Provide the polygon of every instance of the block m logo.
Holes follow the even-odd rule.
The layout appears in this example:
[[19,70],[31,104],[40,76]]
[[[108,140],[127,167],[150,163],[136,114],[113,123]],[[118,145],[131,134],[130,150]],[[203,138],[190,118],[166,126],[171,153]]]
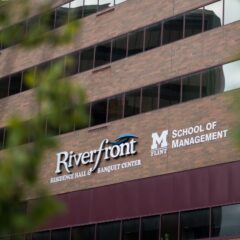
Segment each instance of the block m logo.
[[152,134],[152,139],[151,152],[151,156],[155,156],[165,154],[167,153],[168,142],[167,141],[168,134],[168,130],[165,130],[164,132],[163,130],[160,136],[157,132],[153,133]]

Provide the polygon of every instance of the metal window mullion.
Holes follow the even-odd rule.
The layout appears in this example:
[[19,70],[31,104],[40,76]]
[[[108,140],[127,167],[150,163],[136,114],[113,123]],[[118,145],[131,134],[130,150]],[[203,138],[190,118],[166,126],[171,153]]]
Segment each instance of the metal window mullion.
[[106,109],[107,107],[106,112],[106,124],[108,121],[109,107],[109,98],[107,98],[107,104]]
[[140,115],[142,112],[142,108],[143,96],[142,97],[143,93],[143,88],[140,88],[140,107],[139,111]]
[[183,14],[183,40],[185,37],[185,29],[186,23],[185,25],[186,18],[186,14]]
[[180,234],[181,226],[181,215],[179,211],[178,214],[178,240],[182,239],[181,238],[181,234],[180,236],[181,232]]
[[142,226],[142,218],[140,216],[139,223],[139,240],[141,240],[141,236]]
[[160,83],[157,84],[158,88],[158,92],[157,105],[157,109],[161,108],[160,107]]

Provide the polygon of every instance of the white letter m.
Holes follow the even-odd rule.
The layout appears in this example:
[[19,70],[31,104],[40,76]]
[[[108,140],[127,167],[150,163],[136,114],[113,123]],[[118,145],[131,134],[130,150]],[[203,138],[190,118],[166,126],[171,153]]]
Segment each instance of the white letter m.
[[151,149],[154,150],[159,148],[158,145],[160,145],[160,148],[166,148],[168,146],[167,139],[168,134],[168,130],[166,130],[162,132],[160,136],[159,136],[157,132],[153,133],[152,134],[153,143],[152,144]]

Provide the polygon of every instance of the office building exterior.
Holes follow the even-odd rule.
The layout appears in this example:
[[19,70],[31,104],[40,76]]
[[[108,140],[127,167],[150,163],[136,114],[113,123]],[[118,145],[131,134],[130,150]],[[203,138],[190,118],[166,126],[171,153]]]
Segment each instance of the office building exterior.
[[[139,240],[240,239],[240,173],[239,150],[232,140],[231,134],[236,118],[232,108],[233,94],[240,94],[240,61],[236,59],[240,52],[240,0],[176,0],[172,1],[160,0],[75,0],[70,2],[56,1],[56,6],[51,13],[50,26],[52,30],[60,27],[70,21],[68,13],[74,11],[74,20],[81,19],[81,31],[71,45],[59,47],[54,53],[48,46],[26,51],[17,49],[17,41],[8,45],[1,44],[1,59],[7,59],[15,55],[10,69],[6,61],[0,67],[0,108],[2,113],[0,135],[1,150],[5,148],[6,119],[15,111],[29,120],[35,111],[33,89],[28,89],[22,80],[29,70],[35,70],[47,68],[55,61],[70,56],[76,59],[71,68],[64,68],[65,74],[71,82],[85,87],[88,97],[89,124],[84,127],[74,125],[71,131],[63,132],[60,127],[55,134],[62,144],[55,152],[49,153],[44,161],[40,174],[42,183],[47,185],[52,193],[66,205],[66,212],[53,218],[36,232],[22,236],[27,239],[77,240]],[[36,15],[19,23],[28,32],[33,22],[40,21],[40,15]],[[46,122],[46,132],[50,131]]]

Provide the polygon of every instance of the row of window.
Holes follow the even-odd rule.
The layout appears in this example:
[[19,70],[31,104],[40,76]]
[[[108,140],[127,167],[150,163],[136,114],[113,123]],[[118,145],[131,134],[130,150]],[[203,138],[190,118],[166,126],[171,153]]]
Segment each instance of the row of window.
[[0,49],[4,49],[12,46],[22,41],[24,35],[38,27],[42,24],[48,28],[45,30],[52,30],[68,23],[69,22],[82,18],[102,10],[108,8],[126,1],[127,0],[74,0],[66,4],[60,6],[50,12],[40,15],[35,16],[27,20],[14,25],[7,28],[1,32],[7,34],[9,32],[14,35],[8,42],[7,44],[0,41]]
[[0,238],[0,240],[14,240],[18,239],[23,240],[80,240],[104,240],[108,239],[115,240],[182,240],[205,239],[213,237],[240,236],[240,204],[234,204],[236,205],[231,205],[188,211],[166,214],[159,216],[155,216],[139,218],[128,220],[118,221],[106,223],[76,227],[62,229],[35,233],[24,236],[16,236]]
[[[192,74],[180,77],[163,82],[138,89],[107,98],[88,104],[87,111],[89,115],[89,122],[87,126],[79,126],[72,122],[72,128],[65,130],[61,129],[61,127],[55,128],[49,125],[47,120],[44,130],[49,136],[54,136],[68,132],[76,131],[85,127],[95,126],[101,124],[143,113],[157,109],[166,107],[191,100],[212,95],[223,92],[229,91],[235,89],[240,88],[240,60]],[[7,128],[0,128],[0,149],[6,147],[7,132]],[[33,140],[30,136],[25,142],[30,142]]]
[[[223,25],[223,0],[222,0],[198,9],[194,10],[183,15],[176,17],[142,28],[119,37],[115,38],[80,51],[78,51],[44,63],[30,69],[25,70],[0,79],[0,98],[3,98],[29,89],[28,88],[23,80],[29,71],[35,71],[35,75],[38,76],[39,71],[50,68],[52,64],[62,59],[66,63],[64,69],[64,76],[66,77],[92,69],[133,55],[183,38]],[[225,0],[225,5],[224,20],[226,24],[232,21],[240,20],[240,3],[238,0],[234,6],[234,0]],[[232,14],[229,18],[229,11],[233,11],[233,7],[239,10],[236,15]],[[69,56],[73,60],[71,65],[67,64]]]

